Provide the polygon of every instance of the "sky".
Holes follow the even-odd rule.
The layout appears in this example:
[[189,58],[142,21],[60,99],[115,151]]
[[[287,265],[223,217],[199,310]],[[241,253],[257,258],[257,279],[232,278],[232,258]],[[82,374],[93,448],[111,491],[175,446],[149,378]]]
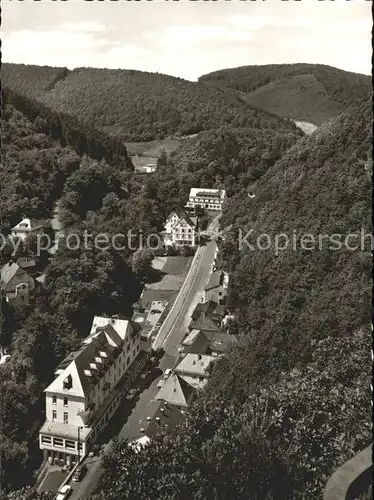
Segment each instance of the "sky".
[[236,66],[302,62],[325,64],[357,73],[371,74],[371,2],[367,0],[299,0],[216,1],[160,0],[133,2],[123,0],[118,2],[73,0],[64,1],[2,0],[2,61],[8,62],[67,67],[71,69],[84,66],[131,69],[168,74],[195,81],[201,75],[217,70]]

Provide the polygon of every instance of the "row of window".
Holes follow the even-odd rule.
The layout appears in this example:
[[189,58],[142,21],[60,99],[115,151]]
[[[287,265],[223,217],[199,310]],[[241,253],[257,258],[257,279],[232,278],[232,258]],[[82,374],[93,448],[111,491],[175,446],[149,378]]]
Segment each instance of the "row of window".
[[[68,422],[69,416],[67,412],[64,412],[63,415],[63,422],[64,424],[68,424]],[[53,421],[57,420],[57,412],[58,411],[54,410],[52,412],[52,419]]]
[[[54,395],[52,397],[52,402],[55,406],[57,403],[57,397],[58,396]],[[63,399],[63,404],[66,408],[68,405],[68,399],[69,398],[65,397]]]
[[[65,440],[65,448],[68,449],[74,450],[78,447],[76,447],[77,442],[72,440]],[[58,447],[64,447],[64,439],[55,437],[53,439],[53,446]],[[52,437],[50,436],[46,436],[42,435],[41,440],[42,444],[48,444],[52,445]],[[83,450],[83,447],[82,443],[79,443],[79,450]]]

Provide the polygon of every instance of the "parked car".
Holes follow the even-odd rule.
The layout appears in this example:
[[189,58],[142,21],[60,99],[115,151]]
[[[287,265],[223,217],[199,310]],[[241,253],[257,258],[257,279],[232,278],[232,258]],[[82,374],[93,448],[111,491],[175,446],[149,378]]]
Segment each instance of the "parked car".
[[69,485],[64,485],[59,491],[56,497],[56,500],[66,500],[70,495],[72,491],[72,487]]
[[165,370],[164,375],[164,379],[167,379],[171,373],[173,371],[169,368]]
[[73,477],[72,475],[72,480],[77,482],[81,480],[85,475],[87,473],[87,469],[86,465],[84,465],[77,467],[77,468],[74,472]]
[[132,389],[130,389],[126,395],[126,399],[129,400],[133,400],[139,392],[138,389],[134,388]]
[[157,384],[157,388],[160,388],[164,385],[165,381],[164,379],[160,379]]

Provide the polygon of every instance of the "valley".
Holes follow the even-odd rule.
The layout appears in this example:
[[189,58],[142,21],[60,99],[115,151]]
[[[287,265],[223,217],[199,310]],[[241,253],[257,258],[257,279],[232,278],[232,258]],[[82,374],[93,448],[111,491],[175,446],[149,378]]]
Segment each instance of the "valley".
[[[13,256],[9,244],[1,252],[1,265],[32,260],[46,281],[29,304],[16,304],[2,297],[1,345],[12,355],[1,368],[1,395],[3,403],[2,456],[4,500],[11,500],[12,491],[34,484],[42,460],[37,433],[51,415],[45,414],[44,389],[53,382],[56,368],[69,354],[78,352],[88,335],[99,334],[92,326],[96,317],[128,325],[153,308],[162,319],[155,344],[150,347],[146,327],[133,328],[146,344],[147,361],[121,384],[142,388],[134,403],[121,406],[103,438],[104,456],[86,457],[89,472],[80,485],[73,485],[72,499],[114,500],[129,498],[277,499],[281,490],[286,498],[319,498],[330,475],[340,465],[368,446],[371,439],[369,389],[371,258],[369,239],[353,250],[346,242],[359,241],[361,232],[371,233],[370,208],[371,177],[368,173],[371,153],[370,78],[323,65],[302,64],[251,66],[224,70],[202,76],[197,83],[166,75],[129,70],[74,69],[4,64],[2,70],[5,104],[2,117],[3,155],[0,174],[8,179],[1,196],[2,234],[8,242],[14,226],[26,217],[51,221],[51,230],[81,238],[88,232],[93,237],[133,234],[144,241],[156,235],[164,243],[168,220],[175,212],[178,239],[189,228],[197,231],[214,219],[214,230],[228,229],[212,242],[205,233],[195,244],[157,248],[71,247],[64,240],[53,255],[37,252],[36,237],[27,237]],[[166,406],[152,416],[150,408],[167,368],[179,392],[190,393],[175,371],[186,334],[192,334],[195,310],[205,303],[199,320],[208,322],[206,338],[200,337],[200,350],[183,352],[199,361],[213,352],[209,327],[237,340],[229,349],[218,345],[214,361],[199,379],[195,398],[183,407],[180,427],[162,427],[139,452],[130,451],[125,439],[136,440],[151,420],[156,429]],[[209,305],[207,283],[220,273],[229,277],[227,296],[216,306]],[[208,204],[194,206],[193,188],[208,198],[224,192],[227,198],[217,214],[209,213]],[[193,265],[165,275],[153,264],[169,256]],[[280,237],[290,242],[279,253],[255,243]],[[341,235],[341,247],[318,246],[320,235]],[[179,287],[165,292],[156,284],[168,279]],[[143,310],[147,288],[155,296]],[[303,234],[315,243],[308,248],[302,247]],[[161,314],[161,302],[170,302],[167,316]],[[243,235],[248,234],[254,249],[243,244]],[[119,341],[107,325],[104,333]],[[157,166],[140,174],[137,167]],[[298,235],[295,249],[290,244],[293,234]]]

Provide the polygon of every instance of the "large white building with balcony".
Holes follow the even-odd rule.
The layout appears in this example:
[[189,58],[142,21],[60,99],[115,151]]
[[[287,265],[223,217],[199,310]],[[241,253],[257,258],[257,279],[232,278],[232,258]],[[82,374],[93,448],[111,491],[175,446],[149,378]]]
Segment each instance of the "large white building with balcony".
[[56,369],[54,381],[45,389],[46,399],[46,421],[39,433],[39,443],[44,455],[44,459],[52,463],[69,464],[76,462],[85,455],[117,408],[124,394],[130,386],[133,379],[142,368],[140,360],[146,359],[148,353],[143,352],[140,345],[140,332],[134,329],[130,321],[104,317],[95,317],[89,335],[82,343],[80,349],[69,354]]
[[227,198],[226,190],[222,189],[191,188],[188,201],[185,207],[191,209],[196,209],[196,207],[210,211],[222,211],[222,208]]

